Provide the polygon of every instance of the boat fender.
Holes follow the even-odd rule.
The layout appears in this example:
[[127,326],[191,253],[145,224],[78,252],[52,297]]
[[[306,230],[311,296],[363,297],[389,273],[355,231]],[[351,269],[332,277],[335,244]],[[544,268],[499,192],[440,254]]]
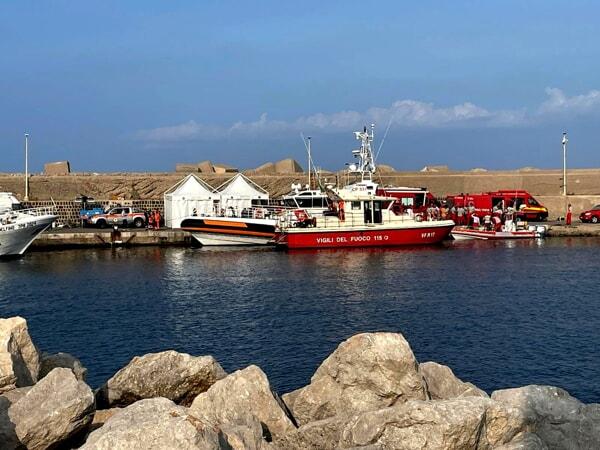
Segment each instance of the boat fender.
[[312,226],[315,227],[317,226],[317,219],[318,218],[314,217],[312,219]]
[[423,218],[421,214],[417,214],[415,217],[415,221],[420,222],[424,221],[423,220]]

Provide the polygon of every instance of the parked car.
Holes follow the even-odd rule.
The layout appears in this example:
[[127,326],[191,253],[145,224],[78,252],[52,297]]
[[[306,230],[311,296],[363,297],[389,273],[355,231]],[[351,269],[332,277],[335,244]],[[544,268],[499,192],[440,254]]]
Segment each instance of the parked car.
[[89,225],[89,219],[93,216],[104,213],[104,207],[99,203],[95,202],[93,198],[82,194],[74,200],[82,205],[79,211],[79,218],[83,226]]
[[88,224],[102,228],[115,225],[125,227],[143,228],[147,222],[146,214],[142,211],[131,207],[114,207],[105,213],[96,215],[88,219]]
[[600,222],[600,204],[599,204],[588,210],[582,212],[579,217],[582,223],[583,222],[587,222],[596,223]]

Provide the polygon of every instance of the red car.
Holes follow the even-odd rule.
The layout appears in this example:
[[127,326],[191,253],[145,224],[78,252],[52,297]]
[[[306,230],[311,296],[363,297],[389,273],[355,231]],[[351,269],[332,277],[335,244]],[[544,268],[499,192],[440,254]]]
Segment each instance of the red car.
[[587,210],[582,212],[579,217],[581,221],[582,222],[587,222],[596,223],[600,222],[600,203],[589,210]]

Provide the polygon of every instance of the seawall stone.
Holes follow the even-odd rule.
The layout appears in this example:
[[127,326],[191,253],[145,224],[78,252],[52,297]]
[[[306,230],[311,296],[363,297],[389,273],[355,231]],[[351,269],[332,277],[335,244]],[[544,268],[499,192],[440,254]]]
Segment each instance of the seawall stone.
[[101,428],[91,433],[81,450],[136,450],[159,449],[197,450],[214,450],[225,448],[220,443],[219,433],[211,427],[197,419],[189,416],[188,409],[177,405],[170,400],[161,397],[141,400],[117,412],[109,418]]
[[218,380],[227,374],[212,356],[202,356],[196,357],[170,350],[158,353],[153,353],[134,358],[129,364],[120,370],[101,387],[97,393],[97,400],[99,407],[105,408],[117,406],[126,406],[142,399],[157,397],[164,397],[184,406],[189,406],[197,395],[204,392]]
[[215,426],[245,424],[252,421],[251,417],[256,417],[263,426],[267,438],[284,434],[291,431],[295,428],[292,422],[280,405],[276,397],[271,390],[269,382],[263,371],[256,366],[250,366],[242,370],[237,371],[218,381],[205,392],[196,397],[190,408],[190,413],[202,420]]
[[21,443],[31,450],[51,448],[73,437],[78,433],[84,431],[91,421],[94,410],[94,397],[90,388],[83,381],[78,381],[70,369],[62,368],[56,368],[27,392],[25,396],[10,406],[8,413],[11,422],[15,424],[15,431]]
[[389,333],[367,333],[356,335],[345,341],[322,363],[313,376],[310,384],[287,397],[290,402],[288,406],[299,425],[342,414],[348,415],[405,402],[411,399],[426,400],[426,392],[422,377],[418,370],[418,364],[408,343],[401,334]]
[[4,391],[20,387],[29,386],[37,382],[40,368],[39,356],[38,351],[32,341],[29,334],[27,324],[25,319],[21,317],[13,317],[6,319],[0,319],[0,393]]

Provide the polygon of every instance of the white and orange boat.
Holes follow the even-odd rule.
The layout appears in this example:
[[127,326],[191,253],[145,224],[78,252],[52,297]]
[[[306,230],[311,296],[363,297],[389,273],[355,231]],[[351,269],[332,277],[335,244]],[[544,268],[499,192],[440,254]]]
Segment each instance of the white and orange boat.
[[350,173],[361,174],[361,181],[347,186],[341,189],[328,189],[331,210],[318,215],[311,215],[302,210],[296,212],[300,220],[292,222],[279,221],[274,241],[277,245],[290,249],[313,248],[360,247],[373,247],[436,244],[447,238],[455,224],[452,220],[424,221],[410,209],[398,208],[398,199],[393,197],[377,195],[377,183],[372,182],[372,175],[376,170],[371,146],[374,134],[365,128],[362,132],[355,132],[356,138],[361,141],[361,149],[352,151],[358,159],[358,163],[349,166]]
[[536,225],[532,225],[524,229],[508,229],[504,228],[500,230],[489,230],[482,228],[475,228],[459,226],[454,228],[451,233],[452,237],[457,240],[471,240],[475,239],[480,240],[494,240],[517,239],[526,239],[543,238],[547,230],[545,226]]

